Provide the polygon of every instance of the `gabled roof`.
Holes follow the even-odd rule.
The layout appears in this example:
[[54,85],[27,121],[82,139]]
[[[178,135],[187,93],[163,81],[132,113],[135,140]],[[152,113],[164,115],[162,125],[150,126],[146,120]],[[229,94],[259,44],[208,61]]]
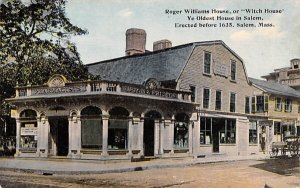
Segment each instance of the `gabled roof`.
[[300,92],[299,92],[292,88],[287,85],[280,84],[280,83],[264,81],[265,80],[260,80],[253,78],[249,78],[250,82],[259,88],[263,90],[268,93],[277,95],[293,97],[300,98]]
[[153,78],[159,81],[177,81],[189,58],[195,46],[214,45],[221,44],[227,49],[243,63],[242,59],[221,40],[214,41],[195,42],[157,51],[137,55],[121,57],[115,59],[107,60],[90,64],[86,64],[90,73],[96,76],[100,76],[101,79],[111,81],[119,81],[127,83],[139,84],[143,84],[147,79]]

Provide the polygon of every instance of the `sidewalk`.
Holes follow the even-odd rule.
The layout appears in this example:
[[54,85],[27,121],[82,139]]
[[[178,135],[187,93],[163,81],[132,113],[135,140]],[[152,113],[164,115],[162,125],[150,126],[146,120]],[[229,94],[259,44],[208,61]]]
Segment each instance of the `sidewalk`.
[[265,159],[269,157],[266,155],[254,155],[250,156],[234,156],[230,157],[222,156],[212,156],[204,158],[194,158],[196,159],[186,158],[188,159],[180,158],[155,159],[148,161],[135,162],[125,161],[108,161],[86,160],[62,159],[55,159],[51,158],[47,159],[25,158],[0,158],[0,169],[5,170],[17,170],[42,174],[93,174],[114,173],[125,172],[138,171],[150,169],[160,168],[181,167],[199,164],[222,162],[225,162],[241,160],[254,160]]

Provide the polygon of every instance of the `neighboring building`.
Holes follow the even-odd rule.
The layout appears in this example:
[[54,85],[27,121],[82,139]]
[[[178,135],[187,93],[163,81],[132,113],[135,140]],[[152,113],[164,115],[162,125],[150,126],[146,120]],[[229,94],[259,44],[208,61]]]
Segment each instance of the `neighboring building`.
[[292,59],[290,62],[291,66],[278,69],[275,69],[274,72],[273,72],[268,75],[262,76],[262,78],[264,78],[268,81],[273,82],[277,82],[283,84],[288,85],[298,91],[300,91],[300,59]]
[[270,143],[283,141],[284,137],[292,135],[300,135],[299,115],[300,111],[300,93],[294,89],[286,85],[281,84],[274,82],[260,80],[252,78],[249,78],[253,85],[261,90],[261,92],[255,92],[251,100],[252,109],[252,113],[262,115],[268,117],[268,120],[263,128],[260,132],[261,134],[266,133],[265,140],[260,140],[266,142],[266,148]]

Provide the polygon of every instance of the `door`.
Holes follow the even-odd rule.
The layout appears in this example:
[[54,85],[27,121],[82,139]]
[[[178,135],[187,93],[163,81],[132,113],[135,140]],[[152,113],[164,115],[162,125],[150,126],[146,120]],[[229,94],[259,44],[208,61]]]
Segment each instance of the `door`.
[[143,137],[144,145],[144,152],[145,156],[154,156],[154,122],[155,124],[154,119],[146,118],[144,120],[144,139]]
[[68,120],[66,116],[59,116],[55,117],[49,117],[50,131],[51,136],[54,143],[55,144],[53,144],[55,148],[53,148],[54,150],[53,154],[56,155],[61,156],[65,156],[68,154],[69,144],[69,139],[68,124]]

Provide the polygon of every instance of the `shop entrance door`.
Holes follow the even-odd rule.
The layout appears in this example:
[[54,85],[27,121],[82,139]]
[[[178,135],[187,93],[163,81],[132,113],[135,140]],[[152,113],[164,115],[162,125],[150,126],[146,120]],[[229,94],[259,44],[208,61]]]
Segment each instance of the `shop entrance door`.
[[154,119],[149,118],[145,118],[144,121],[144,136],[143,140],[144,144],[144,152],[145,156],[154,156],[154,123],[155,125]]
[[215,153],[219,153],[220,149],[219,151],[220,139],[220,131],[222,127],[222,124],[225,124],[225,120],[221,118],[212,118],[212,129],[213,145],[213,152]]
[[53,155],[62,156],[67,156],[69,147],[69,139],[68,124],[68,120],[67,116],[53,116],[55,117],[50,117],[48,118],[50,126],[50,132],[52,153]]

